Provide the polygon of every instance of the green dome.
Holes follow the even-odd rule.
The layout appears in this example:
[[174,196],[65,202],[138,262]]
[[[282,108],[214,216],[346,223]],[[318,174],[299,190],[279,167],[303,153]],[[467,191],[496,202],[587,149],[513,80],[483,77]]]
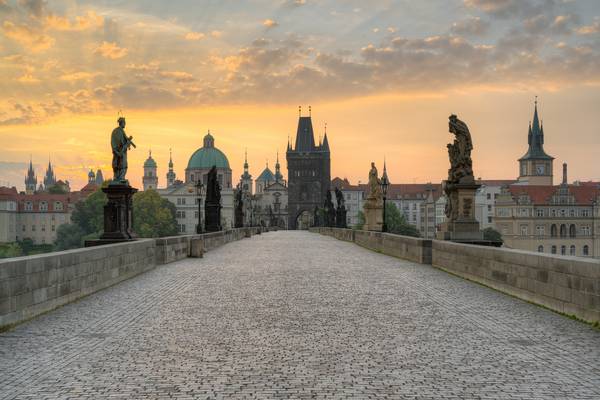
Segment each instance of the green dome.
[[214,137],[209,133],[204,138],[204,146],[193,153],[189,160],[187,168],[190,169],[209,169],[215,166],[218,168],[230,169],[228,160],[224,153],[218,149],[214,147]]
[[157,165],[154,159],[150,157],[144,162],[144,168],[157,168]]

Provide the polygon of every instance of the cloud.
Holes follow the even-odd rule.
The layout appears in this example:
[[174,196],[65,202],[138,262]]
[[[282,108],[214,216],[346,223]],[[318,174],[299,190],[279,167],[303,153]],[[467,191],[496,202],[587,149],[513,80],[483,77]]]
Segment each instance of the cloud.
[[45,13],[46,1],[44,0],[19,0],[18,3],[30,12],[32,16],[39,18]]
[[52,14],[46,16],[45,24],[47,28],[62,31],[82,31],[84,30],[102,27],[104,23],[104,18],[93,11],[88,11],[84,16],[76,16],[73,22],[69,18]]
[[195,81],[195,79],[192,74],[182,71],[162,71],[158,74],[162,77],[170,78],[177,82],[181,82],[182,83],[187,82],[191,82]]
[[271,19],[265,19],[262,23],[262,25],[266,27],[267,29],[271,29],[277,27],[279,24],[275,21]]
[[591,25],[587,25],[579,27],[576,31],[579,35],[591,35],[600,32],[600,18],[596,17]]
[[483,20],[479,17],[469,17],[465,19],[454,23],[453,23],[451,28],[451,32],[458,35],[468,35],[477,36],[485,34],[489,28],[489,22]]
[[222,31],[214,30],[210,32],[210,35],[214,38],[218,38],[222,37],[223,34]]
[[119,47],[116,43],[112,42],[108,42],[104,41],[94,50],[94,54],[98,54],[106,58],[113,59],[118,59],[123,57],[127,55],[128,49]]
[[96,72],[94,73],[88,72],[73,72],[75,73],[70,73],[61,75],[59,79],[63,81],[71,82],[85,80],[85,81],[89,81],[100,73]]
[[43,33],[38,31],[31,27],[24,24],[18,25],[10,21],[4,21],[3,25],[3,29],[5,36],[17,42],[26,48],[34,52],[40,52],[52,47],[55,42],[53,38]]
[[514,15],[518,13],[524,5],[527,0],[463,0],[466,7],[478,9],[484,12],[500,17],[506,17]]
[[299,7],[303,6],[307,4],[307,0],[285,0],[283,4],[286,7],[293,7],[291,8]]
[[18,82],[28,84],[36,84],[40,83],[40,80],[39,79],[34,77],[31,73],[26,73],[17,79]]
[[197,41],[203,39],[205,36],[205,34],[200,32],[187,32],[184,37],[186,40],[193,41]]

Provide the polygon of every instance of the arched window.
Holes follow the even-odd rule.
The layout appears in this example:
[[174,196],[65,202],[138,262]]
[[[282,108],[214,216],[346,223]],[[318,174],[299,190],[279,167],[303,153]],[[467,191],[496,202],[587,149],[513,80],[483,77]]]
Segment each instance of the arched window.
[[194,174],[190,174],[190,181],[193,182],[194,182]]
[[567,235],[567,228],[565,224],[561,224],[560,227],[560,237],[566,237]]
[[566,247],[567,246],[563,245],[561,247],[561,255],[566,255]]
[[551,227],[551,237],[557,237],[557,226],[554,224],[552,224]]
[[543,253],[544,251],[544,249],[542,245],[539,245],[538,247],[538,251],[539,253]]
[[588,245],[584,245],[583,248],[583,254],[584,256],[588,256],[589,254],[589,249]]
[[557,253],[557,249],[556,245],[552,245],[551,249],[551,253],[554,254],[556,254]]
[[569,228],[569,236],[573,238],[576,237],[576,228],[574,224],[571,224]]
[[575,245],[571,245],[570,248],[570,252],[569,254],[573,256],[577,255],[576,254],[576,249]]

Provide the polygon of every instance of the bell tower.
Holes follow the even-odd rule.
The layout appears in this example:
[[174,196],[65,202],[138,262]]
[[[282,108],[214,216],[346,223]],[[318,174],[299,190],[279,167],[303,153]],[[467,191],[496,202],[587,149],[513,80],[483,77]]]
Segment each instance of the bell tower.
[[554,157],[549,156],[544,150],[543,146],[544,142],[544,135],[543,124],[539,120],[537,106],[537,95],[536,97],[534,108],[533,122],[529,124],[528,135],[528,150],[526,154],[519,159],[519,176],[518,180],[520,184],[533,185],[553,185],[553,163]]

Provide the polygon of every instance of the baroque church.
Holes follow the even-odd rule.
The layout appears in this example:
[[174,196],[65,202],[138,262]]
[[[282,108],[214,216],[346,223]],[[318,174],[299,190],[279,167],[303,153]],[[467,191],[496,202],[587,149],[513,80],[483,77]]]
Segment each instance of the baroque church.
[[288,229],[307,229],[314,224],[313,218],[314,212],[317,207],[322,207],[326,198],[326,194],[330,189],[331,178],[330,173],[330,151],[326,129],[322,140],[316,145],[314,135],[311,114],[311,109],[309,106],[309,116],[303,116],[299,108],[299,117],[295,142],[293,147],[289,142],[286,154],[288,173]]

